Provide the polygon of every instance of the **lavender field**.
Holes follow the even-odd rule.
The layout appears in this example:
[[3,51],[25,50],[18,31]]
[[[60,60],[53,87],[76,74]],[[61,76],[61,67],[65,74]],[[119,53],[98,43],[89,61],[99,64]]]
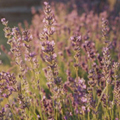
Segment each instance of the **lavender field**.
[[0,120],[120,120],[120,44],[120,12],[117,6],[120,4],[118,0],[116,4],[112,3],[107,5],[107,1],[106,3],[98,1],[99,5],[95,2],[82,2],[78,2],[78,4],[73,0],[72,0],[66,4],[65,2],[43,2],[43,5],[39,11],[32,7],[32,13],[33,17],[31,23],[25,21],[23,25],[19,23],[16,27],[10,27],[8,19],[4,18],[1,19],[2,27],[1,27],[4,32],[4,36],[7,40],[8,47],[0,42],[1,56],[5,55],[8,56],[0,60],[0,66]]

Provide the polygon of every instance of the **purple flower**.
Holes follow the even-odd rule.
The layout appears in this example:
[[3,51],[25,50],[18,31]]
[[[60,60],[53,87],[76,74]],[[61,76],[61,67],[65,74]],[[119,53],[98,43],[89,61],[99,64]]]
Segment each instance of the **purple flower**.
[[82,102],[87,103],[87,98],[83,97],[81,99]]
[[49,2],[44,2],[44,6],[45,4],[47,7],[48,3]]
[[82,110],[85,111],[86,109],[86,107],[84,106],[82,106]]
[[9,96],[5,93],[4,92],[2,96],[5,98],[7,98]]
[[7,26],[8,22],[5,18],[2,18],[1,21],[3,25]]

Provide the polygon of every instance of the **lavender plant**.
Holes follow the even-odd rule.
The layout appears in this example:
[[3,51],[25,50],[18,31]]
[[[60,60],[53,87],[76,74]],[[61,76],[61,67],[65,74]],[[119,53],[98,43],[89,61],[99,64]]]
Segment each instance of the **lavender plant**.
[[[14,72],[14,68],[10,67],[8,71],[1,70],[0,75],[0,119],[3,120],[69,120],[120,120],[120,97],[119,62],[120,58],[119,51],[119,33],[120,27],[117,25],[120,18],[118,15],[115,19],[109,19],[107,12],[103,12],[98,15],[92,11],[79,15],[75,4],[72,5],[73,9],[70,13],[67,9],[64,4],[60,4],[59,7],[55,7],[54,3],[50,6],[49,2],[44,2],[44,13],[40,11],[41,15],[35,13],[35,9],[31,9],[34,15],[31,26],[29,28],[27,23],[25,23],[26,28],[24,29],[19,23],[19,27],[10,28],[8,25],[8,21],[4,18],[0,20],[4,26],[5,37],[8,39],[8,43],[10,46],[10,52],[7,51],[4,46],[1,47],[3,51],[7,54],[11,62],[11,66],[15,66],[16,72]],[[43,21],[42,25],[39,23]],[[52,5],[53,9],[50,9]],[[109,25],[108,22],[108,18],[109,20]],[[63,12],[63,8],[65,9]]]

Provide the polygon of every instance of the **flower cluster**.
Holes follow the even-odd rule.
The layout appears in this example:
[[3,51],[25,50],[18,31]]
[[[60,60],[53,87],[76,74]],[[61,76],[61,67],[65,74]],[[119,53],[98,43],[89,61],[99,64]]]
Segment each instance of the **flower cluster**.
[[[120,47],[119,35],[120,27],[120,16],[115,17],[111,14],[109,14],[105,11],[98,14],[93,11],[88,11],[79,15],[79,11],[74,1],[70,4],[66,5],[62,3],[59,4],[55,3],[49,4],[48,2],[44,2],[44,13],[41,9],[39,15],[33,7],[32,12],[34,16],[32,21],[32,25],[29,26],[27,22],[25,22],[25,30],[19,23],[19,27],[10,28],[7,21],[4,17],[1,21],[4,26],[5,37],[9,40],[7,42],[10,46],[10,53],[6,50],[5,46],[1,46],[1,50],[8,55],[11,65],[7,72],[0,71],[0,120],[73,120],[96,120],[100,119],[113,120],[118,120],[120,117],[120,113],[119,109],[120,105],[120,82],[119,77],[120,68],[119,70],[120,54],[119,55]],[[107,23],[109,18],[109,24]]]
[[0,92],[0,96],[6,98],[7,98],[13,93],[11,92],[15,92],[16,91],[15,86],[15,85],[17,81],[15,79],[14,75],[9,73],[1,72],[0,75],[0,87],[1,85]]

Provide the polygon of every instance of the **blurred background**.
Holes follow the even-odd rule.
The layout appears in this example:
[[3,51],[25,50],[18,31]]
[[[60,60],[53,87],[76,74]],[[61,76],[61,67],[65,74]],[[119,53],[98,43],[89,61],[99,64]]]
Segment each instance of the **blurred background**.
[[[8,21],[9,19],[9,26],[12,27],[19,25],[17,24],[21,22],[24,27],[24,22],[26,21],[30,24],[31,24],[32,16],[33,16],[31,12],[31,8],[34,7],[38,13],[41,8],[42,10],[42,7],[44,0],[0,0],[0,19],[5,17]],[[58,3],[62,2],[68,6],[69,6],[70,10],[73,8],[74,8],[75,3],[79,14],[83,13],[84,12],[89,12],[91,10],[99,14],[101,12],[105,10],[109,12],[109,16],[110,14],[114,14],[115,16],[119,15],[120,11],[120,0],[45,0],[51,3],[54,2],[55,2],[54,6],[56,4],[60,4]],[[7,48],[5,49],[9,49],[9,47],[6,42],[7,41],[4,36],[3,27],[3,26],[0,22],[0,46],[3,45]],[[0,57],[3,61],[4,63],[8,63],[8,62],[7,58],[5,54],[2,54]],[[2,52],[1,49],[0,51]]]
[[[10,22],[20,22],[18,21],[22,22],[24,20],[29,20],[27,21],[31,20],[32,16],[31,11],[31,7],[35,6],[36,10],[42,9],[41,8],[43,4],[44,0],[0,0],[0,18],[6,17],[5,18],[9,19]],[[63,2],[67,5],[68,4],[76,4],[79,10],[83,10],[87,12],[87,10],[93,10],[99,13],[100,12],[106,9],[108,9],[112,11],[115,11],[116,14],[118,14],[120,10],[120,0],[45,0],[51,3],[51,2],[54,2],[53,1],[59,4],[59,2]]]
[[41,3],[41,0],[0,0],[0,17],[4,17],[8,19],[10,20],[8,21],[18,21],[25,20],[23,19],[29,20],[31,16],[31,8],[32,6],[37,7],[39,7]]

